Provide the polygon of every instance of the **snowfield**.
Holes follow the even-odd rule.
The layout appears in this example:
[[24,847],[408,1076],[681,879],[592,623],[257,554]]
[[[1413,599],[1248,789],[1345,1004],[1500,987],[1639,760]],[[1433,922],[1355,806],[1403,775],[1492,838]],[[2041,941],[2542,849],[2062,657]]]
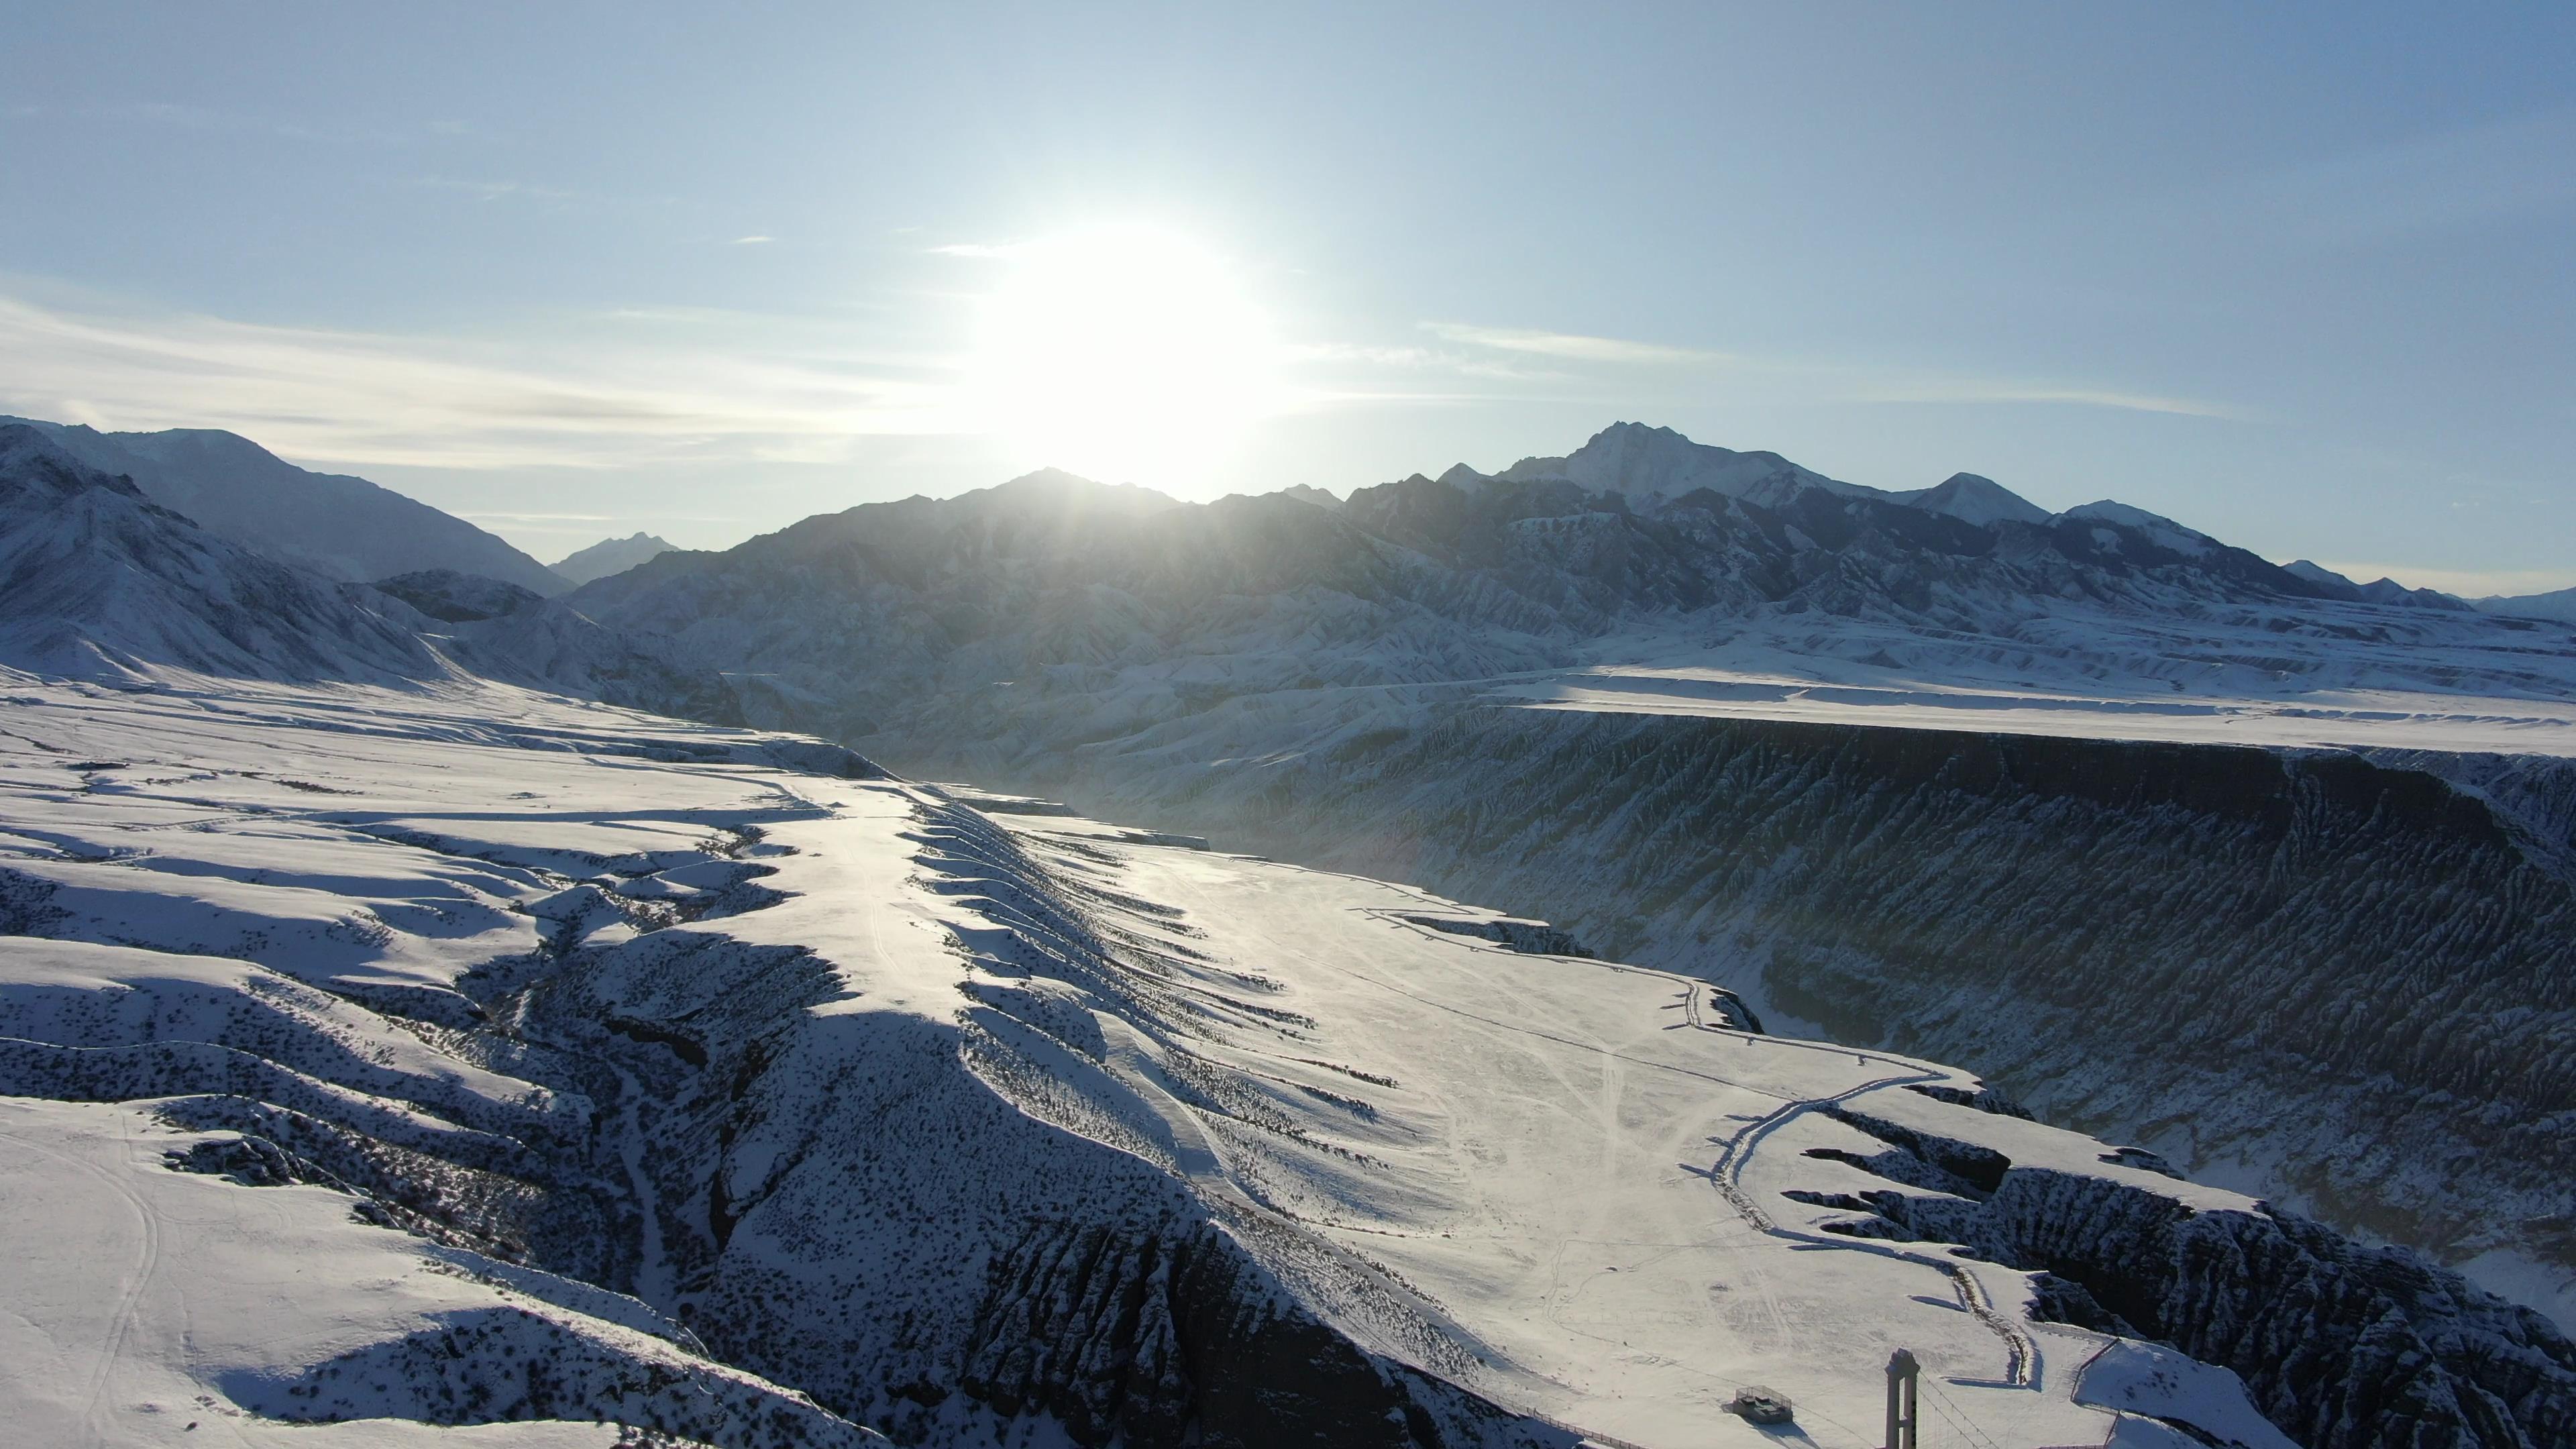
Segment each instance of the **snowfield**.
[[[2224,1368],[2145,1374],[2116,1337],[2029,1314],[2051,1279],[1899,1233],[1865,1199],[1890,1190],[1975,1206],[1907,1183],[1968,1143],[2019,1170],[2148,1194],[2182,1215],[2260,1217],[2252,1201],[2179,1182],[2092,1140],[1977,1107],[1978,1083],[1929,1063],[1739,1030],[1745,1008],[1705,981],[1564,954],[1551,933],[1394,885],[1274,864],[887,778],[829,746],[671,722],[504,689],[293,688],[173,677],[145,692],[19,678],[7,682],[0,1086],[15,1248],[1,1263],[12,1413],[45,1443],[333,1442],[290,1421],[365,1420],[356,1442],[409,1443],[403,1424],[608,1418],[718,1444],[861,1443],[868,1433],[759,1372],[919,1439],[1167,1442],[1156,1416],[1178,1412],[1224,1443],[1223,1358],[1174,1292],[1161,1391],[1137,1379],[1153,1335],[1126,1328],[1112,1388],[1045,1367],[1045,1251],[1067,1229],[1115,1247],[1140,1227],[1227,1260],[1230,1314],[1320,1326],[1362,1385],[1314,1387],[1318,1402],[1354,1399],[1387,1442],[1683,1445],[1762,1440],[1719,1406],[1750,1382],[1789,1393],[1806,1443],[1874,1444],[1887,1352],[1907,1345],[1925,1361],[1925,1410],[1997,1444],[2183,1443],[2154,1414],[2254,1445],[2281,1444]],[[624,1051],[587,1076],[567,1060],[574,1015]],[[614,1443],[613,1432],[555,1424],[521,1430],[527,1443]],[[901,1363],[924,1385],[890,1399],[868,1375]],[[596,1243],[550,1225],[580,1199]],[[992,1331],[1016,1305],[1025,1341]]]

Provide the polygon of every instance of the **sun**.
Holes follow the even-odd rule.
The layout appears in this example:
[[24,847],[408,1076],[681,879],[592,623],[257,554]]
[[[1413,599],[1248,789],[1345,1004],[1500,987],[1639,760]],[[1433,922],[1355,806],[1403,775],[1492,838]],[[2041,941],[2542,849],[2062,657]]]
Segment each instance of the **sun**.
[[986,429],[1000,436],[1018,459],[1109,481],[1186,488],[1218,467],[1257,421],[1279,409],[1278,349],[1266,318],[1217,255],[1184,237],[1148,228],[1124,227],[1087,231],[1012,248],[1006,255],[1010,271],[983,301],[969,381],[970,397]]

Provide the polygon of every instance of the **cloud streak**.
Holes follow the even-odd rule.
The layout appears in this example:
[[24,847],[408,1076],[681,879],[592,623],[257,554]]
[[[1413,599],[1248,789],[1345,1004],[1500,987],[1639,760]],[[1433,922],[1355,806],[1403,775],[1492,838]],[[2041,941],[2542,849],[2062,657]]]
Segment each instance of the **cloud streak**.
[[1425,330],[1446,340],[1488,349],[1573,361],[1655,365],[1743,365],[1742,357],[1714,350],[1579,334],[1489,327],[1437,322],[1425,324]]
[[[1759,357],[1735,351],[1560,332],[1430,321],[1422,330],[1470,350],[1467,358],[1425,350],[1385,349],[1369,360],[1446,367],[1473,376],[1525,378],[1562,385],[1570,367],[1592,364],[1686,376],[1725,373],[1733,384],[1778,390],[1801,402],[2071,405],[2240,421],[2249,415],[2231,406],[2179,396],[2079,383],[1973,376],[1878,365],[1786,357]],[[1478,360],[1476,353],[1548,360],[1557,367],[1536,374]]]
[[2235,421],[2249,420],[2252,414],[2231,406],[2181,397],[2098,388],[1990,379],[1930,377],[1866,387],[1850,395],[1855,401],[1898,403],[1954,404],[2060,404]]
[[549,466],[613,467],[678,458],[828,461],[844,456],[855,437],[954,432],[954,400],[936,375],[843,356],[777,357],[747,348],[728,353],[693,337],[684,344],[619,343],[552,349],[348,331],[278,327],[193,315],[138,317],[71,311],[0,295],[0,409],[118,429],[212,426],[234,429],[298,459],[355,466],[382,464],[469,469]]

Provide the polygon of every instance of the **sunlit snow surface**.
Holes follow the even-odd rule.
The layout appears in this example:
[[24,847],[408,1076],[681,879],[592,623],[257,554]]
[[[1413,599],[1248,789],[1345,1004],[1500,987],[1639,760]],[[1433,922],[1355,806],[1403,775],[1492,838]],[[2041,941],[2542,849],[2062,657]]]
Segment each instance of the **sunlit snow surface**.
[[[746,943],[810,947],[839,985],[809,1016],[912,1017],[952,1034],[958,1064],[1066,1162],[1112,1158],[1171,1178],[1305,1306],[1367,1349],[1613,1444],[1677,1446],[1766,1440],[1719,1409],[1740,1385],[1766,1383],[1796,1400],[1799,1426],[1769,1439],[1850,1448],[1878,1443],[1883,1362],[1900,1345],[1923,1359],[1926,1410],[2008,1445],[2182,1442],[2167,1427],[2078,1400],[2193,1421],[2271,1449],[2232,1374],[2136,1349],[2091,1364],[2115,1339],[2026,1318],[2029,1276],[1926,1244],[1826,1234],[1851,1213],[1798,1200],[1888,1185],[1815,1149],[1870,1156],[1886,1144],[1823,1113],[1831,1105],[1999,1150],[2019,1164],[2121,1181],[2206,1209],[2250,1202],[2109,1162],[2097,1141],[1909,1091],[1975,1082],[1921,1061],[1729,1030],[1722,996],[1684,976],[1508,948],[1486,914],[1397,886],[1227,855],[987,799],[1025,860],[1010,890],[1059,890],[1098,932],[1131,945],[1135,990],[1032,977],[997,941],[1016,914],[962,842],[979,798],[814,769],[824,748],[493,688],[417,693],[172,680],[142,692],[0,678],[0,853],[20,934],[0,938],[0,1034],[94,1052],[216,1040],[263,1058],[395,1137],[588,1128],[597,1109],[421,1025],[466,975],[571,930],[604,947],[657,928],[650,912],[590,910],[584,890],[664,902],[738,883],[750,830],[776,904],[688,927]],[[143,1104],[0,1098],[9,1251],[0,1255],[0,1403],[16,1443],[605,1444],[615,1431],[566,1423],[421,1430],[436,1391],[387,1346],[460,1321],[501,1325],[473,1343],[553,1356],[594,1411],[643,1416],[652,1384],[682,1384],[677,1427],[717,1443],[772,1443],[749,1425],[797,1421],[808,1443],[863,1437],[792,1392],[707,1360],[663,1310],[352,1219],[353,1199],[320,1186],[258,1187],[164,1167],[164,1153],[231,1135],[177,1132]],[[734,1242],[764,1244],[788,1282],[861,1281],[879,1238],[768,1233],[748,1216]],[[366,1423],[332,1429],[276,1423],[309,1412],[302,1384]],[[363,1390],[321,1373],[331,1363],[379,1365]],[[872,1129],[830,1120],[786,1124],[830,1139]],[[648,1301],[670,1294],[647,1265],[637,1284]]]

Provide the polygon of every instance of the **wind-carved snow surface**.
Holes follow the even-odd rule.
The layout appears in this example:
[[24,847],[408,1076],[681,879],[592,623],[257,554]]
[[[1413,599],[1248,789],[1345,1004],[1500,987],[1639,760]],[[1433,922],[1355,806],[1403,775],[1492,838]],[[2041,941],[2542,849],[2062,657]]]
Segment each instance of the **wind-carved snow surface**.
[[[2308,1444],[2398,1443],[2374,1410],[2392,1402],[2495,1443],[2550,1443],[2576,1420],[2576,1352],[2541,1323],[2403,1257],[2379,1260],[2245,1198],[2173,1180],[2145,1155],[2012,1117],[1970,1077],[1903,1056],[1756,1034],[1743,1004],[1696,978],[1584,958],[1563,935],[1402,887],[1234,856],[1016,801],[908,785],[818,742],[687,725],[495,687],[480,695],[228,683],[169,673],[140,693],[11,678],[1,712],[0,1131],[10,1138],[10,1412],[34,1442],[306,1442],[315,1421],[395,1444],[424,1424],[525,1424],[533,1442],[611,1442],[573,1423],[601,1418],[717,1445],[860,1444],[870,1424],[912,1442],[1659,1446],[1759,1440],[1718,1407],[1747,1382],[1789,1392],[1809,1443],[1873,1444],[1885,1354],[1906,1345],[1924,1359],[1927,1412],[1987,1443],[2088,1444],[2177,1422],[2192,1441],[2267,1445],[2264,1414]],[[2122,1333],[2182,1344],[2181,1373],[2104,1369]]]

